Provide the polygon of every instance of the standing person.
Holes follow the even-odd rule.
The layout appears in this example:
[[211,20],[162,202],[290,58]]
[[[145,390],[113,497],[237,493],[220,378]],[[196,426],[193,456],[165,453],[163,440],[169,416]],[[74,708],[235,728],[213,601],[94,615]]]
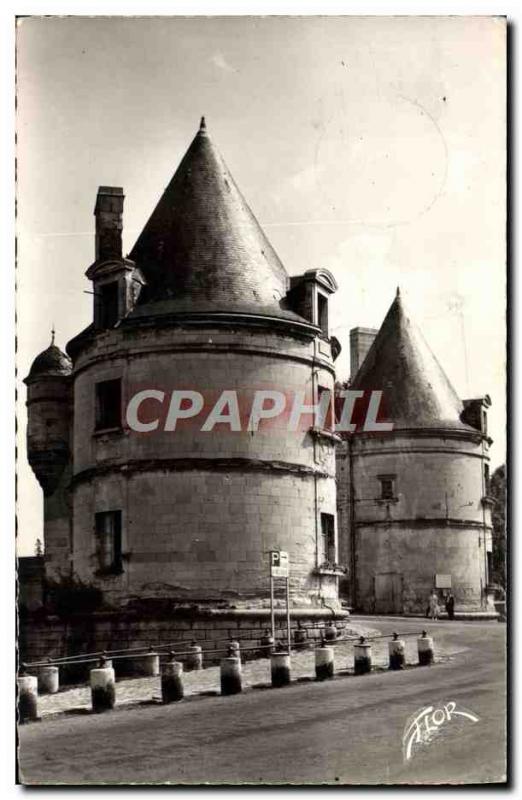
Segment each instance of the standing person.
[[450,592],[447,599],[446,604],[446,608],[449,620],[453,620],[454,618],[454,606],[455,602],[453,594]]
[[434,620],[438,620],[439,609],[438,604],[438,597],[434,589],[429,600],[429,614],[430,618]]

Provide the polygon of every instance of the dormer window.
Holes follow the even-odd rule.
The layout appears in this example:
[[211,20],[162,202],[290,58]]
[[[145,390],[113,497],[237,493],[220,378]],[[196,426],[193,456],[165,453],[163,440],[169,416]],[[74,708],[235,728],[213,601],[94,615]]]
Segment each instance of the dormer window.
[[321,329],[321,335],[328,339],[328,300],[330,295],[338,289],[337,284],[333,276],[327,269],[313,269],[307,271],[303,275],[293,276],[290,281],[290,289],[287,295],[289,306],[295,311],[314,325]]
[[328,337],[328,300],[327,296],[318,291],[317,294],[317,324],[321,329],[324,336]]
[[463,400],[463,410],[461,413],[461,419],[465,424],[469,425],[482,433],[486,438],[488,434],[487,410],[491,405],[491,399],[488,394],[483,397]]
[[89,279],[93,281],[94,309],[94,325],[97,330],[110,330],[134,308],[145,282],[139,269],[129,259],[123,259],[119,261],[109,261],[102,264],[95,264],[90,267],[86,274]]
[[100,328],[113,328],[119,320],[119,289],[117,281],[113,281],[99,286],[100,316]]

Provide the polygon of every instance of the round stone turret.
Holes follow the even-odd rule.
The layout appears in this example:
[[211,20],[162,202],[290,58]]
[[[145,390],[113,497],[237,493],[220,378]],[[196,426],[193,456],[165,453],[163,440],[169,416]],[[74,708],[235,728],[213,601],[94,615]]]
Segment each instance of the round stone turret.
[[[329,556],[336,563],[335,496],[335,436],[313,428],[312,414],[304,413],[293,430],[287,419],[295,404],[317,405],[324,392],[334,393],[334,342],[328,336],[328,297],[337,287],[327,270],[310,270],[291,279],[245,201],[203,124],[145,225],[128,257],[143,278],[143,290],[131,311],[113,326],[91,326],[70,341],[67,348],[74,360],[74,431],[71,500],[73,511],[72,569],[81,580],[96,583],[115,607],[134,598],[232,607],[244,610],[269,608],[269,552],[286,551],[290,565],[290,601],[292,609],[338,607],[338,576],[320,569]],[[191,418],[175,426],[158,421],[171,401],[173,389],[201,398],[202,408]],[[259,391],[275,392],[286,410],[273,425],[249,425],[249,415]],[[226,395],[237,400],[240,425],[209,421],[209,415]],[[157,422],[145,433],[139,421],[156,414]],[[152,391],[166,402],[149,404],[142,395]]]
[[53,332],[51,345],[36,357],[25,380],[28,390],[27,400],[28,414],[27,445],[29,462],[46,496],[53,494],[70,456],[69,441],[70,415],[70,385],[72,366],[70,358],[55,345]]
[[457,615],[491,612],[487,589],[490,578],[492,541],[491,514],[487,495],[488,455],[489,440],[482,416],[473,421],[479,401],[467,401],[468,409],[457,394],[414,321],[398,292],[374,341],[349,388],[360,393],[382,390],[382,421],[394,425],[390,431],[356,430],[343,448],[338,448],[338,482],[344,529],[342,558],[349,563],[352,578],[350,603],[367,613],[423,614],[435,589],[442,606],[450,591],[454,594]]

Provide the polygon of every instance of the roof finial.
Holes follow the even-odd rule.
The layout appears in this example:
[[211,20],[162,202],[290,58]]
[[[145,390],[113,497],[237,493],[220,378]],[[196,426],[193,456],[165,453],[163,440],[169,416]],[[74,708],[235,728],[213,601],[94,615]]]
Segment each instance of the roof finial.
[[200,131],[206,131],[206,123],[205,118],[206,117],[202,116],[200,122]]
[[396,293],[396,298],[400,298],[401,296],[400,288],[401,287],[397,286]]
[[51,346],[53,346],[55,342],[55,328],[54,323],[53,321],[51,332]]

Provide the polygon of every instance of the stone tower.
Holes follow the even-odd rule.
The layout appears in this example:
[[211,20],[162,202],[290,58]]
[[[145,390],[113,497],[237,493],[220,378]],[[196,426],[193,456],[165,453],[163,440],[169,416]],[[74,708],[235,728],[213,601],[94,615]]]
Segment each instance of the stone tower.
[[441,597],[451,588],[457,613],[485,612],[492,606],[488,600],[489,565],[491,549],[490,500],[488,496],[488,444],[486,413],[489,397],[462,402],[406,310],[399,291],[350,388],[354,390],[382,390],[383,421],[393,422],[393,431],[372,432],[356,431],[339,447],[337,456],[339,521],[342,558],[350,565],[348,586],[352,605],[369,613],[424,613],[432,588],[439,589]]
[[[328,296],[338,287],[326,270],[311,270],[291,280],[246,203],[201,121],[202,125],[127,258],[121,252],[122,188],[101,186],[95,206],[96,234],[95,262],[86,271],[94,292],[93,323],[67,344],[73,364],[72,375],[62,379],[72,383],[73,403],[70,558],[75,575],[99,586],[114,605],[123,605],[133,598],[168,598],[176,601],[253,608],[266,605],[268,596],[268,552],[279,548],[289,553],[291,568],[290,598],[294,607],[338,605],[337,549],[334,435],[313,425],[297,430],[234,429],[223,421],[208,430],[201,429],[208,407],[197,420],[179,420],[174,430],[164,423],[167,406],[160,401],[174,390],[198,392],[211,404],[226,391],[237,391],[243,398],[259,389],[301,394],[309,404],[318,403],[323,390],[334,390],[334,358],[340,349],[328,332]],[[137,431],[128,423],[128,405],[139,392],[157,393],[140,407],[142,429]],[[36,408],[31,414],[30,429],[37,429]]]
[[44,501],[44,532],[46,572],[48,576],[69,575],[71,570],[71,514],[69,488],[71,473],[71,426],[72,420],[71,359],[54,344],[54,330],[50,346],[36,357],[25,380],[27,387],[28,426],[27,435],[28,460],[43,491]]

